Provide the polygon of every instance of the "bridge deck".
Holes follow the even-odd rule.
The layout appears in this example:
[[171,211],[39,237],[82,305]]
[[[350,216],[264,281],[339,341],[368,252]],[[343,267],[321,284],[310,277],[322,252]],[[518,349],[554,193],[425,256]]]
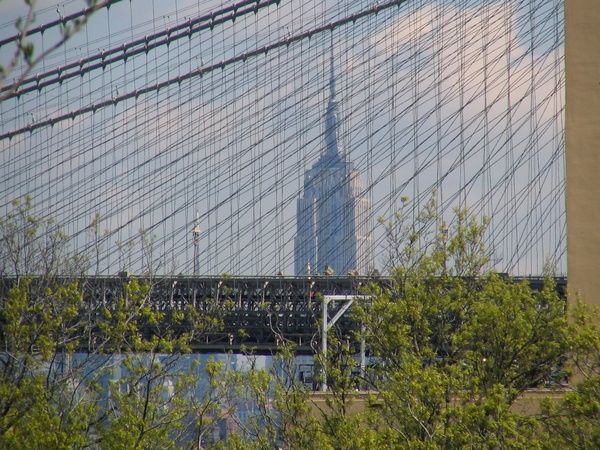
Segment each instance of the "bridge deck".
[[[192,352],[239,352],[243,350],[259,353],[273,353],[284,339],[295,344],[297,353],[312,354],[319,350],[319,324],[322,316],[322,295],[357,295],[370,282],[391,287],[392,279],[385,278],[312,276],[314,277],[202,277],[189,276],[144,278],[126,277],[88,277],[78,280],[84,293],[85,313],[91,322],[100,317],[103,308],[111,309],[119,299],[125,296],[125,286],[134,278],[151,283],[151,288],[145,304],[155,310],[165,312],[167,320],[174,311],[194,310],[202,317],[219,318],[223,326],[217,331],[201,332],[192,344]],[[346,312],[335,327],[344,336],[358,328]],[[557,291],[561,296],[565,296],[566,278],[560,276],[556,281]],[[539,277],[529,277],[532,289],[540,289],[545,279]],[[330,303],[328,309],[329,316],[333,317],[342,305],[340,301]],[[157,328],[149,324],[140,331],[149,338]],[[191,326],[184,321],[177,326],[177,330],[186,331]],[[90,323],[92,332],[89,342],[81,345],[94,347],[93,334],[94,325]],[[2,286],[4,290],[11,284],[5,278]]]

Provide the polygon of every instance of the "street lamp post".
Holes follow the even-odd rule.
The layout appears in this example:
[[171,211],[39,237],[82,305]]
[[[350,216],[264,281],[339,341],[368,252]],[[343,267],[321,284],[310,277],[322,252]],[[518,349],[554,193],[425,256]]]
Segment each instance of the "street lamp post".
[[193,230],[192,229],[192,234],[194,249],[194,254],[193,269],[194,275],[199,275],[199,246],[200,236],[201,230],[199,226],[199,215],[197,212],[197,215]]

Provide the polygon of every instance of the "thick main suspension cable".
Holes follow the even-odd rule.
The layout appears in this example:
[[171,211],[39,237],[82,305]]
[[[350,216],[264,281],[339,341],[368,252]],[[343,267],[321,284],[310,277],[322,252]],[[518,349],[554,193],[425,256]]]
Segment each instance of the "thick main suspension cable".
[[400,6],[409,0],[394,0],[388,3],[375,6],[322,26],[314,28],[294,36],[289,36],[285,39],[233,57],[214,64],[209,65],[168,80],[112,98],[59,116],[35,123],[30,124],[25,127],[0,135],[0,140],[9,139],[15,136],[48,126],[52,126],[60,122],[70,119],[74,119],[79,116],[88,113],[110,106],[129,99],[138,97],[184,81],[193,78],[200,77],[212,72],[246,60],[279,48],[286,47],[294,43],[302,41],[327,31],[332,31],[337,28],[369,16],[375,15],[382,11],[395,6]]
[[[106,8],[110,8],[111,5],[121,2],[123,0],[105,0],[105,1],[97,5],[86,8],[79,12],[71,14],[66,16],[62,16],[58,19],[49,23],[40,25],[39,26],[26,31],[26,35],[30,36],[35,34],[42,33],[57,26],[65,26],[70,22],[74,21],[82,17],[84,17],[101,9]],[[0,40],[0,47],[7,44],[20,41],[23,37],[23,33],[21,32],[8,38]]]
[[[217,10],[173,27],[144,37],[108,50],[103,51],[97,54],[37,75],[21,81],[20,88],[9,94],[7,98],[17,97],[24,94],[45,88],[52,85],[61,83],[71,78],[81,76],[98,69],[104,69],[112,63],[123,61],[135,56],[174,42],[183,38],[190,38],[195,34],[230,21],[234,22],[239,18],[251,13],[255,14],[260,10],[275,4],[279,4],[281,0],[245,0],[245,1]],[[13,86],[6,86],[0,89],[0,93],[7,91],[14,90]],[[41,81],[56,75],[59,76],[43,82]],[[95,64],[90,64],[96,61],[101,61]],[[30,84],[35,85],[25,87]]]

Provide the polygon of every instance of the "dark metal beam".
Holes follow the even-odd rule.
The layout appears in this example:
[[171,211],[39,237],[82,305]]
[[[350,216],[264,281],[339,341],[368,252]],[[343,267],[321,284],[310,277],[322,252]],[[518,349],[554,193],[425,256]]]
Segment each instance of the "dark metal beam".
[[[174,311],[184,311],[188,308],[207,317],[217,317],[224,324],[219,330],[201,333],[191,343],[191,350],[198,353],[251,351],[255,353],[266,354],[275,353],[284,340],[294,344],[298,354],[314,354],[320,351],[319,325],[322,311],[322,297],[326,295],[355,295],[363,293],[362,289],[371,282],[391,288],[394,280],[386,278],[318,276],[306,277],[208,277],[186,276],[131,277],[126,275],[115,277],[87,277],[77,280],[84,296],[84,310],[81,315],[91,322],[101,317],[103,308],[111,309],[119,299],[124,298],[126,285],[134,280],[150,284],[150,289],[145,305],[156,311],[165,312],[166,326],[172,326],[168,319]],[[335,327],[342,335],[351,335],[360,328],[347,314],[342,315]],[[94,347],[94,322],[87,325],[90,342],[80,343],[82,352]],[[567,279],[559,276],[555,280],[558,294],[565,297]],[[533,289],[538,290],[543,287],[544,277],[526,277]],[[0,279],[0,290],[3,295],[16,281],[5,277]],[[140,330],[143,338],[150,338],[156,331],[157,325],[147,325]],[[328,315],[335,316],[343,304],[331,305]],[[191,325],[182,322],[175,327],[176,331],[186,332]],[[516,283],[523,278],[513,278]]]

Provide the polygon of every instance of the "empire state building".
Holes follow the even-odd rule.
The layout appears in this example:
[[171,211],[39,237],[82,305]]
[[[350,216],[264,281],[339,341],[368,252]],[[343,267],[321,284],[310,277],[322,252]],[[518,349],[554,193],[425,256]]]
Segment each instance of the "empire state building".
[[331,62],[330,95],[325,116],[324,139],[324,150],[317,162],[306,173],[304,179],[303,196],[297,200],[297,234],[294,241],[295,274],[306,275],[310,273],[323,273],[328,265],[336,275],[345,275],[350,271],[356,271],[360,274],[365,274],[372,269],[372,240],[369,227],[370,209],[369,201],[364,195],[359,173],[349,161],[338,143],[338,132],[337,103],[335,99],[335,84],[332,55]]

